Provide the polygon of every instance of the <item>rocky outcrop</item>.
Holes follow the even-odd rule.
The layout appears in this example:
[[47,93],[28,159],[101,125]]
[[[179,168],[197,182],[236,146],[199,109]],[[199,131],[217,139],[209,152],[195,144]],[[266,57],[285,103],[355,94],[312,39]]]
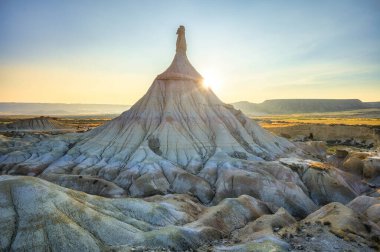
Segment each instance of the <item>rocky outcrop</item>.
[[[358,198],[346,206],[339,203],[330,203],[298,222],[283,207],[275,211],[271,205],[246,195],[235,198],[224,199],[216,206],[206,207],[195,198],[188,195],[157,195],[143,199],[123,198],[105,198],[67,189],[41,179],[31,177],[2,175],[0,179],[0,250],[77,251],[106,251],[110,250],[129,251],[133,249],[148,250],[169,249],[173,251],[197,250],[204,251],[211,249],[217,251],[250,251],[250,249],[275,249],[279,251],[298,250],[301,243],[305,249],[310,251],[318,247],[324,251],[332,251],[336,249],[346,249],[366,251],[374,251],[379,245],[379,226],[371,220],[371,207],[376,206],[378,199]],[[366,216],[356,212],[363,209],[351,210],[363,206],[368,206]]]
[[345,238],[349,240],[355,241],[361,241],[371,246],[379,246],[380,238],[380,229],[377,225],[372,223],[367,219],[360,214],[355,212],[351,209],[339,203],[330,203],[309,216],[303,220],[303,223],[321,223],[328,226],[330,231],[339,237]]
[[214,240],[229,234],[235,229],[243,227],[247,222],[271,212],[265,203],[248,196],[225,200],[215,207],[206,208],[190,197],[183,195],[156,196],[145,200],[141,199],[110,199],[94,196],[64,188],[38,178],[14,176],[0,176],[0,250],[74,251],[88,250],[95,251],[103,251],[109,249],[124,249],[141,246],[149,248],[156,248],[163,247],[175,250],[184,250],[197,247],[208,241]]
[[232,238],[244,242],[252,241],[253,240],[257,240],[270,237],[275,237],[275,233],[281,229],[285,227],[289,226],[296,222],[296,219],[287,212],[284,208],[280,208],[278,211],[273,214],[266,214],[261,216],[255,220],[249,223],[243,228],[236,230],[232,233]]
[[305,185],[309,190],[311,199],[319,205],[323,205],[335,201],[345,204],[349,202],[357,196],[369,188],[357,179],[353,178],[348,174],[341,171],[328,164],[310,160],[305,160],[286,158],[284,158],[279,160],[282,164],[286,165],[298,173]]
[[380,248],[379,234],[380,230],[378,225],[370,221],[367,217],[360,214],[340,203],[333,202],[322,207],[304,219],[290,226],[281,229],[278,233],[290,246],[292,251],[302,250],[309,251],[352,251],[376,251]]
[[356,198],[346,205],[350,208],[352,209],[356,212],[364,215],[370,220],[380,226],[380,198],[378,197],[376,198],[363,195]]
[[0,126],[0,131],[73,131],[74,129],[69,127],[66,125],[51,117],[46,117],[43,116],[39,117],[25,119],[21,119],[15,122],[6,124]]
[[363,176],[371,182],[377,184],[379,187],[380,185],[380,156],[373,156],[366,158],[363,162]]
[[26,175],[35,176],[40,174],[44,170],[53,162],[60,158],[73,146],[79,135],[74,133],[55,136],[50,136],[46,134],[26,134],[16,137],[7,137],[0,134],[0,174],[21,175]]
[[363,175],[363,171],[364,165],[363,160],[369,156],[369,154],[368,153],[356,152],[351,152],[344,160],[342,166],[342,170],[361,176]]
[[328,158],[328,162],[344,171],[345,171],[358,177],[357,179],[362,179],[366,181],[372,187],[377,189],[380,185],[380,157],[377,151],[373,152],[345,151],[348,153],[344,157],[340,157],[338,154],[333,155]]

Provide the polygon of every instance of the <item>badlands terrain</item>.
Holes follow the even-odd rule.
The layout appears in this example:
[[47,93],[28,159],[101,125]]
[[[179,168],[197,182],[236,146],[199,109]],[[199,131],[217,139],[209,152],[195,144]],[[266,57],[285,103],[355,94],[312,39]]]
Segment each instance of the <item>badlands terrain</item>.
[[[259,125],[275,125],[274,119],[263,118],[254,120],[232,106],[224,103],[209,89],[202,84],[203,78],[190,63],[186,55],[185,27],[181,26],[177,32],[176,55],[168,69],[156,77],[146,94],[128,110],[111,120],[100,118],[36,118],[4,122],[0,143],[0,251],[142,251],[146,250],[201,251],[378,251],[380,247],[380,161],[378,141],[368,133],[358,134],[347,139],[340,129],[327,137],[317,129],[271,133]],[[59,131],[68,128],[71,132]]]

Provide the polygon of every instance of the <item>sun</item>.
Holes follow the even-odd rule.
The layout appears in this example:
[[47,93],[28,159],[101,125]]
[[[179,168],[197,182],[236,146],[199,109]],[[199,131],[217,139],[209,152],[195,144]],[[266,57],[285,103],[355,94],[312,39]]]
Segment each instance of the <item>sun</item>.
[[220,89],[221,87],[221,83],[222,83],[221,79],[217,74],[210,72],[206,72],[202,74],[203,76],[203,80],[202,85],[203,83],[204,88],[214,90],[212,91],[216,91]]

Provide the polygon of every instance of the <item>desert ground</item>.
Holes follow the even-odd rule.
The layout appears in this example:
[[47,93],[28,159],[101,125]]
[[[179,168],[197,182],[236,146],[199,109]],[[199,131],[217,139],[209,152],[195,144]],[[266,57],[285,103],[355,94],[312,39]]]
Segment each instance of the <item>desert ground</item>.
[[[329,146],[348,146],[369,149],[380,145],[380,109],[360,109],[358,110],[317,113],[289,114],[253,116],[249,117],[262,127],[280,136],[296,141],[306,141],[310,140],[319,141],[324,141]],[[87,115],[84,114],[80,115],[63,115],[50,117],[67,126],[71,131],[81,132],[87,131],[100,126],[118,116],[118,114],[109,114]],[[35,115],[0,115],[0,130],[2,125],[10,124],[23,119],[29,119],[39,117]]]
[[292,114],[268,115],[252,117],[255,120],[263,127],[268,130],[283,137],[297,141],[314,140],[324,141],[330,146],[342,144],[347,146],[369,148],[378,146],[380,142],[380,109],[362,109],[358,110],[334,112],[316,113]]

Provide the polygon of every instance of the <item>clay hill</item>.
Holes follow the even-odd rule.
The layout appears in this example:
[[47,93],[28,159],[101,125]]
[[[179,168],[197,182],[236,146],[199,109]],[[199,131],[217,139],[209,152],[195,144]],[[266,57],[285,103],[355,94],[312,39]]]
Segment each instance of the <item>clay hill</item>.
[[71,128],[55,119],[56,118],[42,116],[40,117],[39,117],[24,119],[17,120],[16,122],[5,124],[0,126],[0,131],[59,131],[70,130]]
[[236,108],[241,110],[245,113],[252,115],[263,114],[281,114],[304,113],[329,112],[343,111],[363,109],[374,108],[380,108],[380,102],[363,102],[357,99],[275,99],[271,100],[267,100],[261,103],[253,103],[246,101],[237,102],[232,104]]
[[[306,245],[309,250],[320,247],[324,251],[335,251],[336,247],[348,250],[374,251],[379,248],[379,203],[375,189],[380,166],[373,152],[361,158],[363,166],[372,171],[367,177],[356,173],[355,158],[350,169],[344,170],[327,163],[323,146],[321,142],[295,143],[269,133],[239,111],[219,100],[213,92],[202,84],[202,77],[190,63],[186,55],[185,27],[181,26],[177,32],[176,54],[168,69],[156,77],[146,94],[127,111],[106,124],[85,133],[73,133],[41,138],[31,135],[14,139],[0,135],[0,210],[0,248],[6,250],[129,251],[137,249],[167,249],[181,251],[196,249],[200,251],[254,251],[258,249],[284,251]],[[339,166],[343,161],[336,157],[333,161]],[[14,175],[38,176],[37,178]]]

